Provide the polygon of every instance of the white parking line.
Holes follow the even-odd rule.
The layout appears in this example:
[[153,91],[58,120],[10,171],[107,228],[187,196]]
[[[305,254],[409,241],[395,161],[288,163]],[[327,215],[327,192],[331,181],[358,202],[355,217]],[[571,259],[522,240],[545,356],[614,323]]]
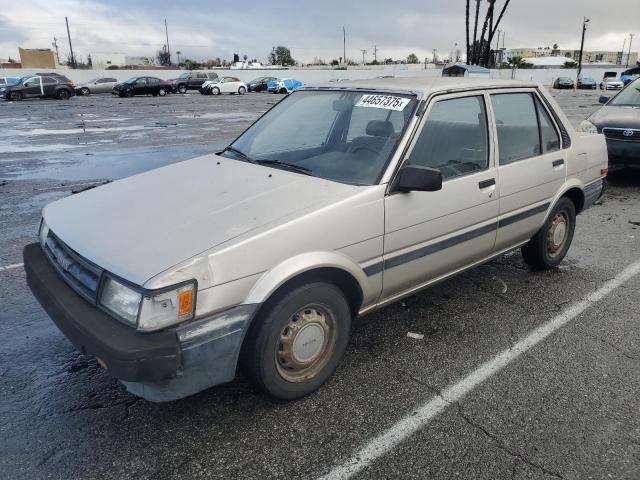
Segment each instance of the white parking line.
[[431,420],[441,413],[452,404],[459,401],[473,390],[530,349],[564,326],[586,310],[626,282],[640,273],[640,261],[636,261],[610,280],[578,302],[567,308],[558,315],[534,330],[510,348],[502,351],[456,383],[449,386],[442,393],[411,412],[401,420],[373,439],[342,464],[336,467],[326,475],[322,476],[320,480],[347,479],[387,453],[403,441],[429,424]]
[[0,266],[0,271],[4,271],[18,268],[23,267],[24,264],[22,263],[18,263],[16,264],[12,264],[1,267]]

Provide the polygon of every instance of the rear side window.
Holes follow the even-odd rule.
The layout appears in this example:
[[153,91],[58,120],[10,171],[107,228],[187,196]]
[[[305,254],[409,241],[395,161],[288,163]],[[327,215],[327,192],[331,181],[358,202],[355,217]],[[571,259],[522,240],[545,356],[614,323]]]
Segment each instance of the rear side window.
[[205,74],[197,74],[197,78],[200,79],[206,79],[207,77],[207,75]]
[[487,118],[483,96],[472,96],[439,101],[432,107],[410,156],[409,164],[428,167],[440,170],[444,179],[451,178],[482,170],[488,168],[488,147]]
[[47,77],[42,77],[42,83],[46,85],[51,85],[59,83],[57,81],[57,80],[51,77],[45,76]]
[[530,93],[509,93],[491,95],[492,104],[495,117],[498,136],[499,154],[499,164],[504,165],[520,160],[540,155],[540,139],[536,108],[533,97]]

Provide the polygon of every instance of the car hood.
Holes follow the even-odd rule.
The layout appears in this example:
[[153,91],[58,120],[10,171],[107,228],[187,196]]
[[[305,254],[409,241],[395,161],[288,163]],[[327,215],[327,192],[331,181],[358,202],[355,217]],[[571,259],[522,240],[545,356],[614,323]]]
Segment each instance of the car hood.
[[588,118],[595,125],[600,128],[604,127],[621,128],[640,128],[640,108],[608,105],[603,107]]
[[208,155],[147,172],[61,199],[46,206],[42,213],[51,230],[71,248],[87,259],[111,272],[139,285],[174,266],[223,243],[253,231],[257,233],[354,195],[362,188],[216,156]]

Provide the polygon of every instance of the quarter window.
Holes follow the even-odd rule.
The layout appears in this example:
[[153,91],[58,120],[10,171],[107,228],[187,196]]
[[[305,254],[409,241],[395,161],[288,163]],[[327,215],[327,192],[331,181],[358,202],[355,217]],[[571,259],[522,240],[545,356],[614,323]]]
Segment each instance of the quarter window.
[[452,178],[488,168],[488,148],[487,119],[484,101],[482,96],[465,97],[439,101],[433,105],[410,156],[408,164],[424,166],[440,170],[444,179]]
[[560,138],[548,114],[541,104],[540,100],[536,98],[535,100],[540,126],[540,134],[542,150],[542,153],[546,153],[559,150],[560,148]]

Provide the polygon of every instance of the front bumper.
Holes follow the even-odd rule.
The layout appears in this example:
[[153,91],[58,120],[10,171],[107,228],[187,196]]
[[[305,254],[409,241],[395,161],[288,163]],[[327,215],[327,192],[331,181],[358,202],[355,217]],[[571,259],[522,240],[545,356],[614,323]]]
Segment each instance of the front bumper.
[[230,310],[178,327],[158,332],[141,333],[114,319],[106,313],[81,297],[67,284],[54,268],[38,243],[25,246],[23,253],[27,282],[35,297],[66,337],[83,353],[97,356],[111,375],[122,381],[130,392],[151,401],[169,401],[185,397],[214,385],[230,381],[234,378],[239,354],[244,336],[258,305],[241,305]]
[[627,141],[611,139],[606,139],[607,145],[609,163],[612,169],[630,167],[640,168],[640,142],[636,141]]

